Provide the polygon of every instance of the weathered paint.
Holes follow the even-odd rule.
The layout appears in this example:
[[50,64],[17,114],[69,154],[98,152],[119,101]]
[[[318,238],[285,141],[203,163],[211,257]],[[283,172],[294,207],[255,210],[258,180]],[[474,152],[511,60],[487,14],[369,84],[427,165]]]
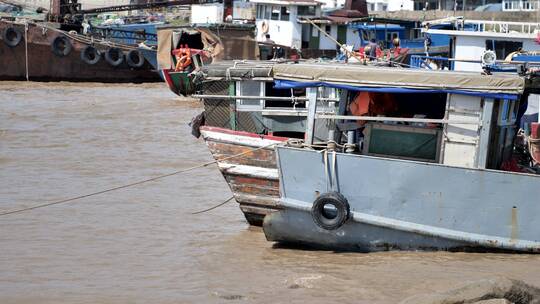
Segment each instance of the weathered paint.
[[[284,142],[288,138],[263,135],[214,127],[202,126],[201,133],[211,153],[218,162],[218,167],[228,184],[236,200],[249,223],[253,225],[261,225],[265,215],[278,209],[279,193],[279,185],[275,153],[272,147],[267,146]],[[230,158],[223,161],[218,160],[249,151],[253,151],[240,157]],[[268,147],[263,149],[253,150],[262,147]]]
[[[5,20],[0,20],[0,33],[4,33],[10,27],[17,29],[24,36],[16,47],[10,47],[3,41],[2,34],[0,37],[0,80],[26,80],[26,54],[28,61],[28,76],[30,80],[39,81],[90,81],[120,83],[125,82],[152,82],[161,81],[159,74],[154,71],[150,63],[146,62],[141,68],[135,69],[128,66],[126,62],[117,67],[110,66],[103,58],[95,64],[90,65],[81,60],[81,52],[88,44],[71,38],[59,31],[49,28],[42,24],[28,23],[28,31],[25,36],[25,25],[21,22],[12,22]],[[67,37],[72,46],[71,51],[65,56],[60,57],[53,53],[51,47],[54,40],[60,36]],[[103,53],[109,46],[96,41],[93,46]],[[27,55],[25,49],[27,39]]]
[[[285,209],[265,219],[264,229],[269,240],[291,242],[297,241],[321,246],[346,247],[364,250],[380,250],[386,248],[423,249],[454,249],[464,247],[484,248],[540,252],[540,206],[537,199],[540,195],[540,176],[497,171],[454,167],[437,164],[337,153],[335,171],[325,174],[324,154],[308,150],[277,146],[281,188],[280,206]],[[316,191],[327,192],[329,179],[337,179],[339,191],[346,197],[351,207],[351,219],[342,227],[334,231],[323,230],[314,224],[310,212]]]

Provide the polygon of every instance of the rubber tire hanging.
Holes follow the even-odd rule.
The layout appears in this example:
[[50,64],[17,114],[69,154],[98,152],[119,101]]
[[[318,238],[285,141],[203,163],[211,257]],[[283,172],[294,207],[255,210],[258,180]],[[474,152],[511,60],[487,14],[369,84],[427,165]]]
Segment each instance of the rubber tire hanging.
[[118,48],[116,48],[112,47],[114,48],[109,48],[105,53],[105,59],[111,66],[116,67],[120,66],[124,61],[124,56],[123,51]]
[[97,50],[94,46],[88,45],[81,52],[81,60],[87,64],[91,65],[95,65],[99,62],[101,58],[101,54],[99,50]]
[[51,45],[52,52],[56,55],[60,57],[64,57],[70,54],[72,50],[72,45],[70,41],[67,37],[63,36],[57,36],[53,41]]
[[[320,195],[314,202],[312,206],[311,213],[314,222],[320,227],[326,230],[334,230],[339,228],[350,218],[350,207],[346,198],[341,194],[337,192],[328,192]],[[328,205],[334,206],[335,215],[331,216],[328,213],[324,208]]]
[[133,68],[140,68],[144,65],[145,61],[145,58],[140,50],[131,50],[127,53],[126,58],[126,60],[129,66]]
[[15,47],[22,41],[23,37],[23,36],[20,30],[16,28],[12,27],[7,27],[3,33],[3,39],[5,44],[10,47]]

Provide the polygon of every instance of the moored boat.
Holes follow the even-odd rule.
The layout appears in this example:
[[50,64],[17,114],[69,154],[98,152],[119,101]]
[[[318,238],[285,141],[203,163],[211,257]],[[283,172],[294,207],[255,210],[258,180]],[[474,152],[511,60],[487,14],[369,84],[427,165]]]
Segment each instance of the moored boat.
[[121,82],[152,82],[161,80],[152,66],[145,58],[143,53],[149,50],[139,50],[137,47],[96,40],[74,33],[66,32],[46,23],[40,23],[29,21],[13,21],[0,19],[0,64],[3,68],[0,72],[0,79],[5,80],[62,81],[72,81]]
[[[273,146],[292,139],[304,139],[305,119],[307,115],[305,90],[274,89],[271,74],[271,66],[279,63],[273,62],[251,62],[229,61],[203,67],[200,72],[205,75],[199,89],[199,94],[190,95],[201,99],[204,106],[204,125],[198,128],[196,133],[200,132],[214,158],[218,161],[218,166],[246,218],[250,224],[260,226],[265,215],[278,209],[279,187],[275,157]],[[324,98],[320,98],[321,108],[328,112],[333,110],[326,105],[337,100],[335,90],[324,91]],[[321,138],[329,130],[322,124],[316,133]],[[241,157],[229,159],[232,155],[249,152]]]
[[[265,217],[263,228],[268,240],[285,243],[299,243],[322,248],[367,251],[392,250],[501,250],[529,252],[540,252],[540,236],[539,225],[540,169],[529,163],[518,163],[514,142],[521,117],[520,105],[526,101],[529,93],[538,93],[540,86],[533,70],[524,75],[510,74],[484,75],[478,73],[421,71],[416,70],[379,68],[375,70],[360,66],[300,65],[274,65],[273,74],[277,86],[308,87],[308,98],[316,100],[319,86],[341,88],[347,96],[347,115],[317,114],[317,102],[309,102],[305,144],[303,148],[282,146],[276,147],[280,189],[279,210]],[[330,123],[335,131],[328,134],[329,144],[324,150],[313,145],[313,125],[322,119]],[[342,147],[344,136],[355,137],[354,147]]]

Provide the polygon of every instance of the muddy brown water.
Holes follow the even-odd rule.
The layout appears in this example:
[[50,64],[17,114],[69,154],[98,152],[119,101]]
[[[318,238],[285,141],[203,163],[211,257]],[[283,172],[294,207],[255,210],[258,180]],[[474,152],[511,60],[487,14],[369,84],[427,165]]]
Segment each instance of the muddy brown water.
[[[360,303],[394,303],[414,294],[446,290],[467,281],[502,275],[540,286],[540,255],[427,252],[339,253],[276,247],[266,241],[260,229],[248,227],[236,205],[232,203],[198,216],[190,213],[215,205],[232,195],[215,166],[211,166],[185,174],[61,205],[0,217],[0,303]],[[186,168],[212,159],[203,142],[192,137],[187,122],[201,110],[197,103],[180,99],[169,92],[163,84],[134,85],[4,82],[0,84],[0,212],[84,194]]]

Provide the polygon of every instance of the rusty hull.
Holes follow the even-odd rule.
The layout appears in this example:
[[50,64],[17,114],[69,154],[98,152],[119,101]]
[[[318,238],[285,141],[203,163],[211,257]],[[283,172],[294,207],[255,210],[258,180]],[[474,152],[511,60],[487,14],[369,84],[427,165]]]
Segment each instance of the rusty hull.
[[[93,65],[89,65],[81,60],[81,51],[87,44],[68,38],[72,45],[72,50],[67,56],[61,57],[54,54],[51,45],[55,38],[64,34],[60,31],[40,24],[29,23],[27,35],[28,41],[28,72],[29,80],[36,81],[58,81],[91,82],[123,83],[132,82],[137,83],[162,81],[157,73],[147,61],[141,68],[136,69],[129,67],[125,61],[119,67],[113,67],[106,62],[103,56],[99,62]],[[26,80],[26,71],[25,40],[24,35],[25,25],[5,20],[0,20],[0,76],[0,80]],[[23,35],[21,42],[16,47],[9,47],[3,40],[3,33],[9,27],[17,28]],[[96,42],[94,46],[98,49],[104,51],[107,47]]]

